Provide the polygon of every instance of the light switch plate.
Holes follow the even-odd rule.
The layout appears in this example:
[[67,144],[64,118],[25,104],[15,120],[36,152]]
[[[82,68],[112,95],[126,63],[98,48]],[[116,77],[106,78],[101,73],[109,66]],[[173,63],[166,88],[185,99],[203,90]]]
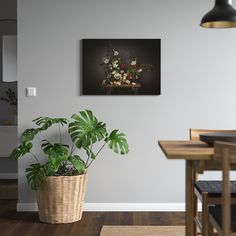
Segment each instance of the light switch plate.
[[27,97],[31,97],[34,96],[32,97],[36,96],[36,88],[32,87],[28,87],[27,89],[26,87],[26,95]]

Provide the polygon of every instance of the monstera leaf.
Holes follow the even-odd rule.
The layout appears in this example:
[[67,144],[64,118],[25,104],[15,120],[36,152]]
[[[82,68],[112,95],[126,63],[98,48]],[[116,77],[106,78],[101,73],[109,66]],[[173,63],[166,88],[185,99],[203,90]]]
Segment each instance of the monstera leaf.
[[98,122],[97,118],[93,115],[92,111],[88,110],[84,111],[82,111],[78,114],[73,114],[72,117],[73,121],[69,123],[69,133],[73,142],[74,142],[77,148],[81,148],[82,147],[86,149],[88,147],[92,144],[105,138],[107,132],[105,123],[101,122]]
[[25,143],[25,142],[23,143],[13,150],[11,154],[10,153],[10,158],[12,159],[16,159],[20,157],[25,155],[25,154],[29,153],[33,146],[32,143],[28,142],[30,143]]
[[83,174],[85,170],[86,166],[85,167],[85,162],[79,157],[81,156],[75,155],[72,156],[72,155],[68,157],[68,159],[72,164],[78,172],[78,174]]
[[36,125],[40,126],[40,131],[45,130],[52,126],[54,124],[59,124],[63,126],[67,124],[67,119],[63,118],[54,118],[44,117],[40,117],[38,118],[33,120],[33,123],[34,121]]
[[42,148],[44,152],[48,157],[49,161],[56,164],[59,162],[61,162],[67,159],[68,155],[68,150],[69,146],[64,144],[58,143],[52,144],[48,141],[43,139]]
[[86,148],[85,148],[87,156],[92,159],[94,160],[96,157],[96,156],[92,150],[88,147]]
[[22,133],[21,138],[21,142],[24,143],[32,141],[39,131],[38,129],[30,128],[32,129],[27,129]]
[[33,190],[37,190],[37,189],[40,185],[42,183],[43,179],[45,176],[43,170],[42,165],[38,163],[34,164],[31,164],[30,167],[26,168],[26,177],[30,186],[32,189]]
[[116,130],[113,130],[111,133],[105,140],[108,144],[108,145],[115,153],[123,155],[128,153],[129,151],[129,149],[127,141],[125,137],[125,134],[121,133],[117,133],[120,131]]
[[32,189],[33,190],[37,190],[38,188],[41,184],[46,176],[53,176],[57,171],[60,165],[59,161],[56,165],[50,162],[45,163],[47,164],[42,164],[38,163],[34,164],[31,164],[30,167],[26,168],[26,177],[30,186]]

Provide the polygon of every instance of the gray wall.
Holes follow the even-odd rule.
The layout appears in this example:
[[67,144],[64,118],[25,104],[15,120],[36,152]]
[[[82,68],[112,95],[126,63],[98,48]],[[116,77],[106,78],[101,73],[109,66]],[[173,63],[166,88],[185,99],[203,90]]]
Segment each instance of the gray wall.
[[[236,111],[234,107],[236,99],[235,82],[236,29],[222,30],[207,30],[199,27],[200,18],[211,8],[213,0],[182,0],[176,1],[166,0],[21,0],[18,4],[19,58],[18,62],[19,94],[19,132],[31,124],[31,120],[39,115],[56,116],[69,116],[74,112],[87,108],[92,109],[99,118],[107,122],[109,128],[119,128],[128,136],[130,147],[129,155],[121,158],[108,150],[104,151],[91,168],[89,172],[89,181],[86,202],[97,203],[101,202],[108,203],[180,203],[184,202],[184,161],[167,161],[157,144],[157,140],[170,139],[187,139],[189,127],[200,128],[229,129],[235,128],[236,120]],[[162,38],[162,96],[127,97],[85,96],[80,96],[80,59],[81,51],[79,45],[82,38]],[[24,174],[25,169],[31,161],[27,158],[19,160],[19,203],[35,202],[34,194],[28,188]],[[34,98],[25,98],[25,89],[28,85],[37,87],[38,96]]]

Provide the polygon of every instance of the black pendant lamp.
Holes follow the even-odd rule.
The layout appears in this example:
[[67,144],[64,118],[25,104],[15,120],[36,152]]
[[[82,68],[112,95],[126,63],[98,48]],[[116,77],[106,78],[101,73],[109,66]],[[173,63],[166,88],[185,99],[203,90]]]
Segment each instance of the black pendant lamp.
[[200,25],[203,27],[208,28],[229,28],[236,27],[236,11],[233,7],[232,4],[232,0],[215,0],[215,4],[214,8],[203,17]]

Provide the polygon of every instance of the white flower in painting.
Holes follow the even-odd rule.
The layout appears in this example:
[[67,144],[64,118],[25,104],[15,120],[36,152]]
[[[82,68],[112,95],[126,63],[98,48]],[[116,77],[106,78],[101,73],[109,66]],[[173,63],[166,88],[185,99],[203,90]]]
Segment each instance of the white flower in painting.
[[140,74],[143,70],[144,69],[138,69],[138,71]]
[[108,58],[104,58],[103,61],[106,65],[107,64],[109,63],[109,59]]
[[124,70],[121,70],[120,73],[123,74],[124,72]]
[[117,73],[118,72],[114,70],[112,73],[113,75]]
[[127,78],[127,73],[124,73],[123,76],[123,81],[125,82]]
[[136,85],[136,83],[134,82],[132,82],[132,85]]
[[115,85],[121,85],[121,82],[117,81],[118,82],[114,82]]
[[110,82],[111,85],[113,85],[113,82]]
[[115,75],[114,73],[114,78],[118,80],[122,78],[122,75],[118,73],[116,73]]
[[118,56],[119,54],[119,52],[113,49],[114,56]]
[[124,81],[127,83],[125,84],[130,84],[130,81],[128,80]]
[[103,80],[102,83],[102,85],[105,85],[106,84],[106,80]]
[[136,61],[136,60],[132,61],[131,60],[131,65],[134,66],[135,66],[137,62]]
[[119,64],[118,66],[118,60],[116,60],[112,62],[113,68],[118,68]]

